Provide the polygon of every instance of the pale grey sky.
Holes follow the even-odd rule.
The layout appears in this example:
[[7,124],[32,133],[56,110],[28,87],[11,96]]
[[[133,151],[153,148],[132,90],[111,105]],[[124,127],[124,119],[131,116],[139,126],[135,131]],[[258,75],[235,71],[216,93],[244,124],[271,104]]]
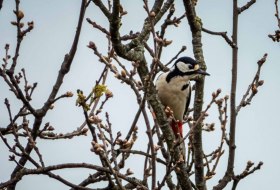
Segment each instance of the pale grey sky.
[[[260,0],[239,17],[239,60],[237,98],[238,103],[252,79],[257,69],[257,61],[262,57],[264,53],[268,53],[267,61],[263,67],[261,77],[265,82],[254,99],[251,105],[241,110],[238,117],[236,140],[237,145],[235,171],[238,175],[244,169],[248,160],[255,162],[263,161],[264,165],[261,170],[241,181],[238,189],[275,189],[278,185],[279,169],[279,137],[280,129],[278,116],[280,105],[278,99],[280,91],[279,79],[280,63],[279,43],[273,42],[266,36],[278,28],[274,15],[275,11],[274,0]],[[25,67],[29,82],[39,82],[31,103],[36,107],[41,107],[48,96],[56,77],[65,53],[69,51],[74,34],[80,6],[80,1],[54,0],[45,1],[41,0],[26,0],[21,2],[21,8],[25,14],[24,22],[32,20],[35,22],[35,28],[25,39],[21,47],[18,70]],[[66,77],[60,93],[64,93],[69,90],[75,92],[79,88],[89,93],[103,67],[93,53],[86,46],[89,41],[95,41],[100,52],[106,53],[107,47],[106,37],[84,22],[79,47],[70,72]],[[221,37],[213,36],[203,33],[204,56],[211,76],[206,78],[205,95],[205,103],[209,102],[213,91],[218,88],[222,88],[222,95],[229,94],[231,75],[231,49]],[[98,158],[90,152],[90,137],[77,137],[69,141],[45,141],[39,140],[38,144],[47,165],[69,162],[89,162],[94,164],[98,163]],[[114,98],[106,104],[104,112],[108,110],[115,132],[120,131],[125,135],[137,110],[137,104],[133,93],[129,87],[115,80],[112,74],[109,75],[107,86],[114,94]],[[209,1],[199,0],[197,7],[197,13],[202,20],[205,28],[216,31],[228,31],[228,35],[231,36],[231,1],[213,0]],[[43,122],[50,122],[58,132],[67,132],[76,129],[83,122],[83,115],[81,109],[75,106],[75,98],[60,101],[55,105],[56,109],[50,112]],[[4,54],[4,47],[6,43],[10,44],[12,54],[15,47],[16,29],[9,23],[16,18],[11,10],[15,9],[14,1],[4,0],[3,8],[0,12],[0,53],[1,61]],[[166,62],[178,52],[182,45],[186,45],[189,49],[183,54],[193,57],[190,32],[188,28],[186,18],[178,28],[172,27],[168,30],[167,38],[173,40],[172,45],[164,50],[161,62]],[[122,35],[132,30],[135,32],[140,30],[146,15],[141,1],[127,1],[121,1],[124,7],[128,12],[128,16],[124,16],[122,28]],[[38,189],[34,183],[38,184],[41,190],[54,189],[67,189],[69,188],[45,176],[30,176],[23,179],[17,186],[17,190]],[[7,112],[4,105],[4,98],[8,97],[14,112],[21,106],[20,102],[13,97],[6,84],[0,79],[0,128],[8,124]],[[210,111],[210,115],[207,121],[217,123],[216,132],[204,134],[204,152],[209,153],[217,148],[220,136],[216,108],[212,107]],[[0,141],[0,182],[6,181],[15,165],[8,161],[8,150]],[[89,170],[69,170],[58,173],[75,183],[77,183],[88,176]],[[108,23],[100,11],[91,4],[86,16],[107,28]],[[139,122],[139,139],[135,147],[145,151],[147,139],[143,122]],[[225,154],[214,179],[207,182],[209,190],[224,174],[227,158]],[[137,176],[141,177],[143,168],[140,156],[136,156],[128,163]],[[181,16],[184,10],[182,2],[178,1],[175,16]],[[243,5],[248,1],[240,0],[238,5]],[[12,142],[12,138],[8,139]]]

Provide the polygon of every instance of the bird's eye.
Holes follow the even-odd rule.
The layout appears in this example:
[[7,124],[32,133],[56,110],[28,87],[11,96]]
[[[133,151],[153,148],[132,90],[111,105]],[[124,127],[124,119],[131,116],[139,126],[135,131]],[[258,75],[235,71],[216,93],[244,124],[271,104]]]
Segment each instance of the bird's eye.
[[189,65],[189,69],[194,69],[194,66],[193,65]]

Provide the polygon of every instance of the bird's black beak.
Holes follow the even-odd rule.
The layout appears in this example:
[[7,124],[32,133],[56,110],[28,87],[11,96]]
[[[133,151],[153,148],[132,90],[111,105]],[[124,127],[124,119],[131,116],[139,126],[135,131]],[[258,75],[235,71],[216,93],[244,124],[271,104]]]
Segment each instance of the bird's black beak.
[[197,69],[199,70],[196,70],[197,75],[198,74],[210,76],[210,74],[205,71],[201,69]]

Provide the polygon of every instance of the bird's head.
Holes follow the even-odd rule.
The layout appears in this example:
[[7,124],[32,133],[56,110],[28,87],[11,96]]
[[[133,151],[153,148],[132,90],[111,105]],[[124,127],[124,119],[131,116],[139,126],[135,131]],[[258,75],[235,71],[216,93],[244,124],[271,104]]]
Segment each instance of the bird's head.
[[190,79],[192,79],[196,78],[197,75],[210,75],[210,74],[200,68],[199,64],[193,59],[189,57],[182,57],[178,59],[177,59],[174,65],[174,72],[181,76],[189,76]]

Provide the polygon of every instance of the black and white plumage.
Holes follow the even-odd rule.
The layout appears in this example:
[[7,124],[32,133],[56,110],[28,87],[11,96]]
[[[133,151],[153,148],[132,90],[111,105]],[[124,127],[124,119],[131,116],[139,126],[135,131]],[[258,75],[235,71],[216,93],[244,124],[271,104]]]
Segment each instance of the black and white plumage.
[[190,81],[198,75],[196,74],[209,75],[208,73],[200,69],[198,63],[193,59],[189,57],[182,57],[177,59],[172,68],[169,72],[164,73],[160,75],[156,81],[156,90],[157,88],[159,98],[162,104],[171,108],[174,116],[177,122],[171,122],[171,126],[175,134],[179,133],[182,138],[182,124],[183,118],[185,114],[188,109],[191,98],[191,86]]

